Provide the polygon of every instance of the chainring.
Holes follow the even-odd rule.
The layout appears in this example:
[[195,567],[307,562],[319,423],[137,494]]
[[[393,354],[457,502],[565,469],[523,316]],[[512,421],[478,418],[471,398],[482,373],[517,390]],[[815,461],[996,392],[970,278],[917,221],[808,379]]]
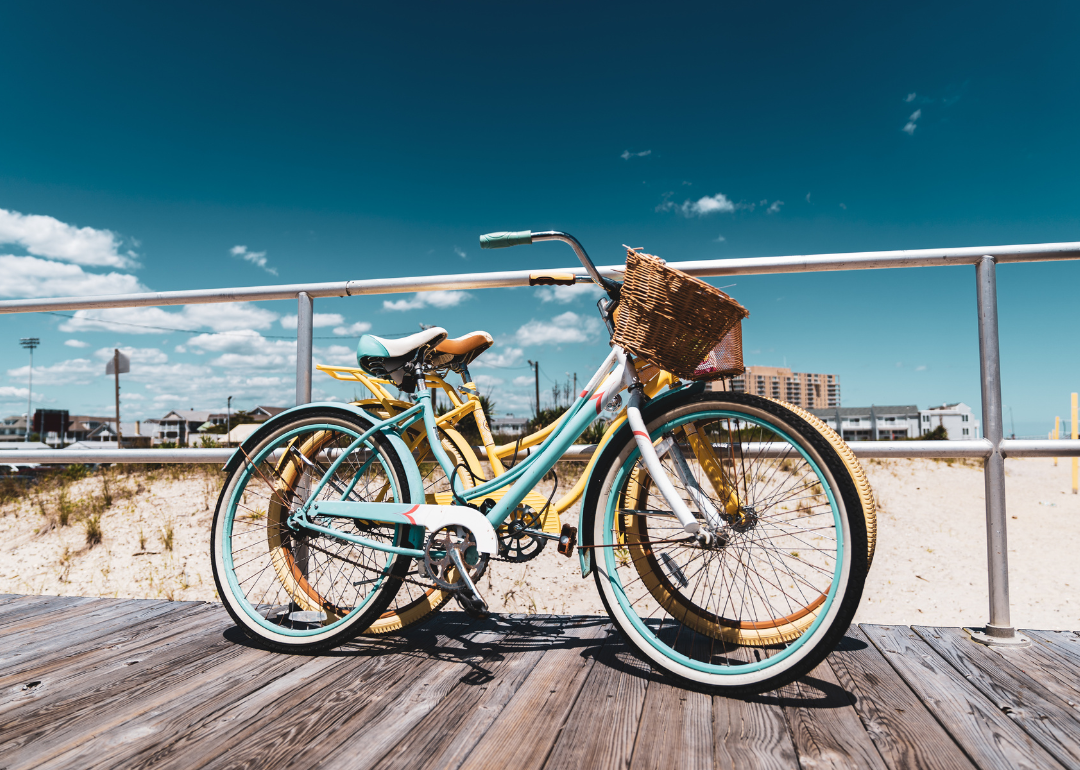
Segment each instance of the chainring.
[[528,561],[538,556],[547,543],[546,539],[538,537],[524,530],[542,528],[542,511],[537,511],[528,505],[522,504],[517,507],[497,530],[499,545],[498,556],[500,560],[517,563]]
[[458,592],[468,590],[467,582],[458,574],[456,566],[450,552],[456,550],[462,562],[468,571],[468,576],[475,584],[485,572],[489,559],[477,549],[477,543],[474,535],[465,527],[458,525],[448,525],[429,534],[425,548],[424,565],[428,577],[439,587],[449,591]]

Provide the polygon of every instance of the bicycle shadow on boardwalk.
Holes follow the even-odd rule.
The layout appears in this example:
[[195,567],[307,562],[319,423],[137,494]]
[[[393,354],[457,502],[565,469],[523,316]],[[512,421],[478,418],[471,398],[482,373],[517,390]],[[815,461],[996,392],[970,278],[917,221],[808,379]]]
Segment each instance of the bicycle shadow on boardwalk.
[[[595,665],[608,667],[626,675],[668,685],[674,682],[654,671],[620,636],[607,616],[494,615],[484,620],[476,620],[462,612],[443,611],[424,622],[403,631],[373,637],[361,636],[335,649],[309,656],[363,659],[392,655],[414,658],[418,662],[441,662],[462,663],[470,668],[460,679],[466,685],[485,684],[493,679],[492,666],[515,655],[535,651],[548,652],[578,650],[582,657],[595,659]],[[792,708],[830,709],[850,707],[852,696],[840,686],[810,675],[804,677],[782,691],[741,697],[746,702]],[[233,625],[223,633],[227,641],[255,649],[264,649]],[[843,637],[837,649],[855,650],[865,646],[865,642],[852,637]]]

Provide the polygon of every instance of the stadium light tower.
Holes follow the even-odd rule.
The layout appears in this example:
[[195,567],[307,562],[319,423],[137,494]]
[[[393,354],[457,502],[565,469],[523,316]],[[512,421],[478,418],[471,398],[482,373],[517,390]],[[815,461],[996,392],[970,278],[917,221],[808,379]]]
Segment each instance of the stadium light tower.
[[29,442],[33,416],[32,409],[32,378],[33,356],[34,349],[40,344],[40,339],[35,337],[30,338],[20,338],[20,345],[25,349],[29,349],[30,359],[28,394],[28,406],[26,430],[24,436],[24,441]]

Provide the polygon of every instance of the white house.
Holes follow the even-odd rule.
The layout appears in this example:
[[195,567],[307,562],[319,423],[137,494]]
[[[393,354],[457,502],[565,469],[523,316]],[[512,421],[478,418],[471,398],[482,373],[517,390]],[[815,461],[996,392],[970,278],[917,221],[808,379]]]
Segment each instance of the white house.
[[892,440],[917,438],[936,429],[939,425],[944,427],[950,440],[974,439],[981,437],[979,422],[975,419],[970,407],[962,403],[956,403],[920,410],[916,405],[855,407],[841,407],[808,410],[847,440]]
[[939,407],[931,407],[920,412],[921,432],[925,433],[933,430],[939,426],[944,426],[950,440],[974,439],[981,438],[980,423],[975,418],[971,408],[962,402],[951,404],[943,404]]

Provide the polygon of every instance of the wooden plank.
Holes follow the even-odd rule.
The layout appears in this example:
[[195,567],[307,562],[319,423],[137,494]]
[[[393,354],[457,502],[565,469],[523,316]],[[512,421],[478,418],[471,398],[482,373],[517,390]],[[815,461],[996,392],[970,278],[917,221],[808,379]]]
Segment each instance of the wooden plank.
[[959,628],[912,627],[931,648],[947,661],[971,684],[1064,765],[1080,767],[1080,723],[1069,706],[1021,668],[1025,650],[994,649],[975,643]]
[[543,766],[594,664],[596,656],[607,640],[609,621],[604,616],[580,616],[567,618],[562,641],[551,646],[459,767],[473,770],[498,766],[526,770]]
[[728,770],[783,770],[798,767],[798,760],[787,720],[778,698],[774,695],[755,696],[743,698],[731,698],[717,695],[713,697],[714,756],[716,767]]
[[[381,714],[404,701],[418,683],[436,679],[441,668],[458,666],[458,678],[467,665],[462,662],[462,652],[471,639],[491,636],[492,623],[473,625],[436,620],[427,627],[412,629],[400,636],[359,640],[326,656],[309,659],[303,666],[238,699],[220,700],[203,709],[197,704],[174,715],[165,715],[171,721],[155,726],[155,734],[177,735],[163,747],[156,741],[145,741],[140,753],[129,755],[129,764],[159,768],[190,768],[195,757],[203,767],[268,767],[292,762],[312,767],[343,744],[357,760],[354,766],[371,765],[372,757],[361,762],[361,755],[380,739],[381,731],[374,727]],[[341,727],[354,718],[360,723]],[[354,740],[359,733],[365,740]],[[425,652],[408,654],[421,648]]]
[[853,625],[844,639],[828,659],[837,679],[850,696],[854,707],[887,766],[891,768],[971,768],[975,767],[968,757],[892,667],[886,662],[879,650],[870,644],[863,631]]
[[126,669],[100,672],[91,686],[74,696],[47,692],[42,696],[4,714],[0,726],[0,754],[9,768],[37,766],[87,740],[92,739],[145,712],[179,701],[205,685],[207,681],[258,670],[273,654],[239,645],[221,635],[221,630],[233,624],[224,618],[219,626],[200,636],[178,644],[172,649]]
[[810,674],[776,691],[785,714],[800,763],[804,766],[831,768],[882,768],[886,765],[853,705],[852,698],[840,683],[828,660],[813,669]]
[[1080,666],[1080,636],[1071,631],[1025,631],[1024,634],[1030,634],[1032,638],[1044,643],[1050,644],[1061,656],[1070,660],[1074,666]]
[[[492,676],[491,665],[496,659],[505,657],[512,648],[510,639],[526,639],[535,626],[528,618],[519,618],[519,622],[500,622],[485,633],[471,635],[471,644],[462,650],[465,656],[453,664],[435,669],[419,681],[413,683],[399,695],[388,700],[385,707],[372,716],[352,715],[329,735],[329,745],[337,747],[333,751],[305,752],[298,764],[310,764],[313,759],[318,760],[318,766],[327,770],[338,768],[370,767],[396,748],[399,743],[409,737],[422,721],[452,692],[473,686],[468,682],[482,681]],[[350,746],[346,737],[359,730],[366,730],[372,739],[360,747]],[[459,723],[465,714],[459,714]]]
[[557,643],[565,622],[563,618],[547,616],[511,616],[501,619],[514,627],[484,661],[482,670],[478,668],[461,679],[461,686],[456,687],[444,698],[373,766],[382,770],[408,770],[415,767],[455,768],[463,761],[550,646]]
[[0,715],[27,697],[38,697],[49,691],[71,698],[84,688],[97,686],[95,678],[101,670],[120,671],[143,662],[151,655],[159,656],[172,647],[211,626],[220,627],[221,619],[218,613],[205,608],[192,607],[176,623],[176,611],[156,617],[148,617],[124,630],[123,634],[103,639],[96,637],[50,656],[25,659],[17,666],[5,667],[6,674],[0,680]]
[[1025,630],[1021,632],[1029,637],[1034,643],[1024,650],[1023,662],[1032,668],[1033,674],[1041,683],[1069,704],[1071,708],[1080,710],[1080,695],[1077,684],[1080,680],[1080,662],[1063,653],[1053,641],[1053,637],[1041,638],[1029,631]]
[[[142,607],[161,604],[161,602],[134,602],[130,599],[94,599],[92,603],[66,607],[53,612],[47,612],[19,623],[14,623],[6,627],[0,653],[16,651],[25,653],[29,646],[48,644],[63,637],[70,631],[79,629],[132,612]],[[49,633],[40,633],[43,628],[48,627]]]
[[122,603],[101,607],[93,612],[78,616],[53,626],[27,631],[19,639],[19,644],[13,648],[9,647],[0,657],[0,665],[13,665],[31,659],[43,660],[53,655],[65,653],[74,642],[90,639],[106,639],[119,633],[127,623],[143,617],[148,613],[168,612],[169,602],[156,602]]
[[1052,756],[990,702],[912,630],[904,626],[865,625],[861,626],[866,636],[945,728],[979,768],[1040,768],[1044,770],[1063,767]]
[[655,674],[649,681],[630,764],[630,770],[643,770],[677,767],[681,770],[705,770],[713,765],[712,698],[705,693],[690,691]]
[[41,597],[26,597],[10,604],[5,606],[6,612],[0,615],[0,644],[6,643],[6,630],[10,627],[24,622],[29,619],[57,613],[69,607],[76,607],[101,601],[101,599],[93,597],[39,596]]
[[601,650],[562,731],[551,752],[543,770],[575,770],[579,768],[625,768],[630,765],[649,682],[655,677],[650,668],[613,628],[609,632],[611,637]]

